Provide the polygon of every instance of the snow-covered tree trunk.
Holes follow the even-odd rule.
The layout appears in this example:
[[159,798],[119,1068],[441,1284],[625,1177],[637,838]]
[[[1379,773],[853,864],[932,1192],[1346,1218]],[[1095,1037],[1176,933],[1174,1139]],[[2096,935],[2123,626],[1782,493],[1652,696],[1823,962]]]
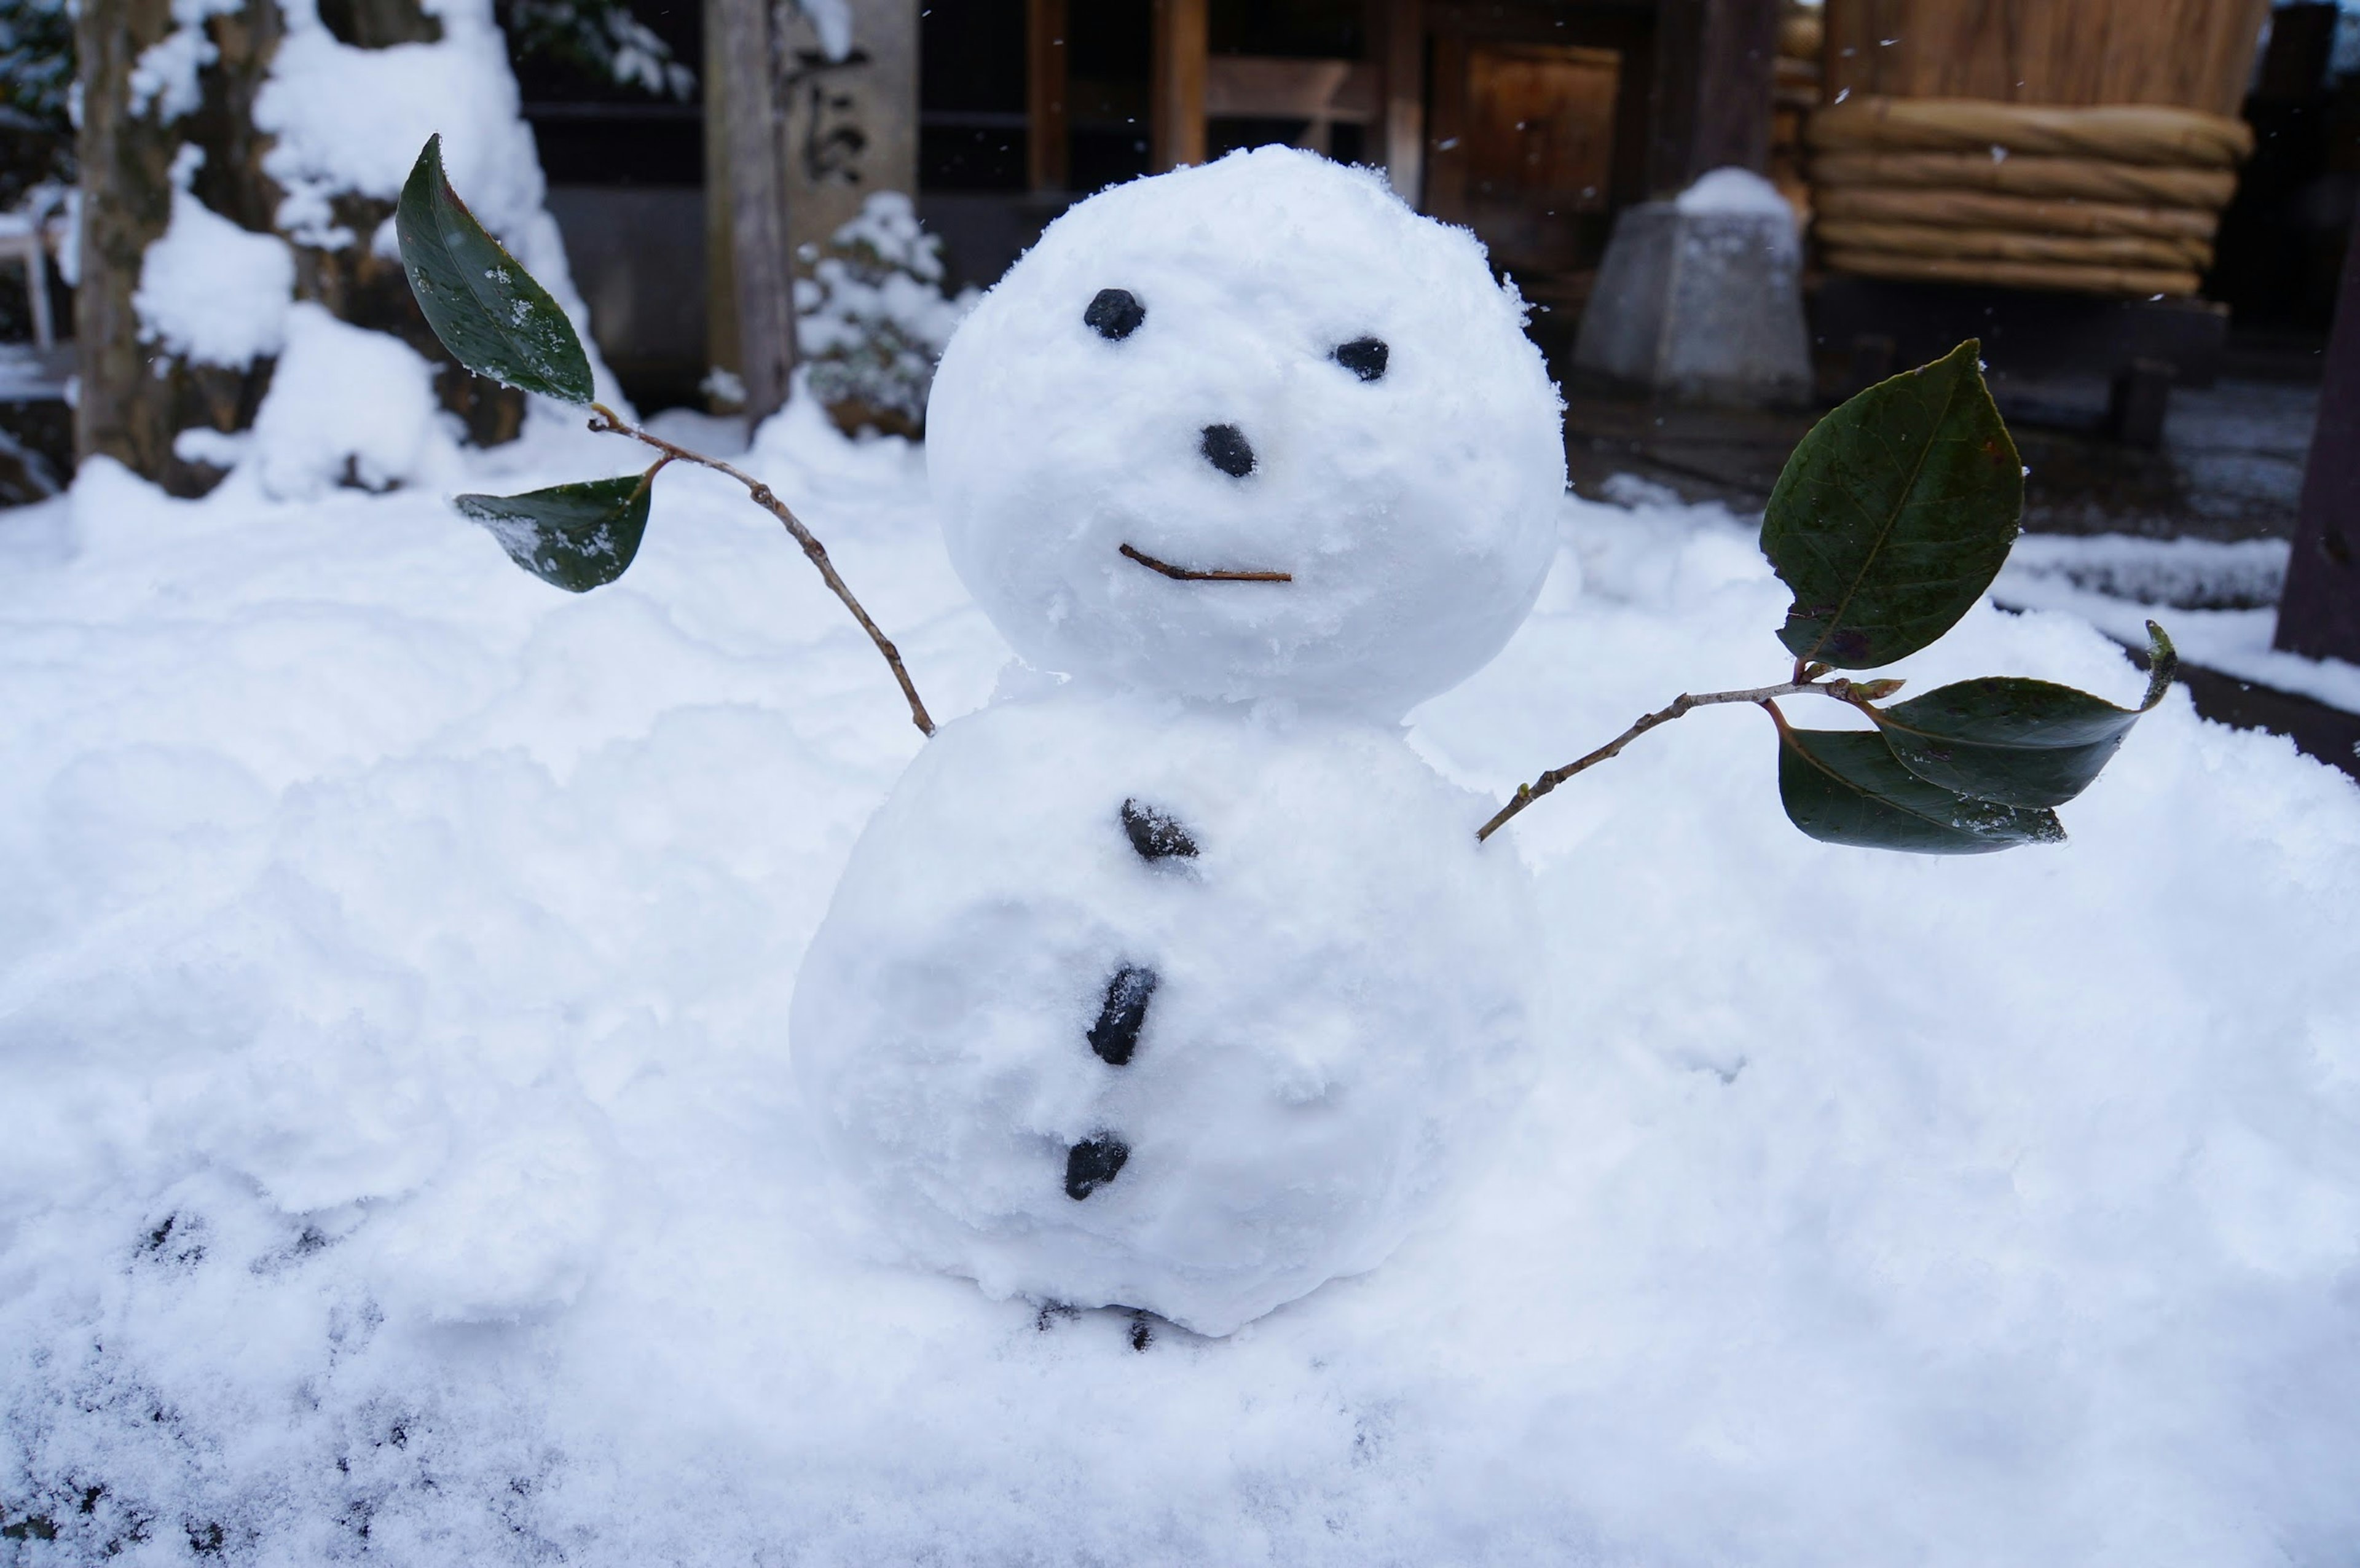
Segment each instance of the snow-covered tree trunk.
[[[243,227],[268,227],[270,202],[238,173],[259,163],[233,129],[239,106],[248,106],[277,43],[279,14],[271,0],[250,0],[243,9],[202,19],[196,33],[177,16],[173,0],[83,0],[76,27],[83,99],[78,151],[83,191],[75,331],[81,352],[76,440],[78,456],[106,455],[183,495],[208,487],[208,474],[173,453],[175,432],[192,424],[233,430],[251,422],[268,365],[211,363],[162,350],[139,318],[138,293],[146,254],[171,227],[177,190],[202,172],[211,211]],[[188,169],[182,147],[202,150],[208,169]],[[208,147],[201,138],[210,129],[219,143]]]
[[[408,389],[424,383],[480,444],[512,439],[524,419],[524,397],[465,375],[439,345],[416,308],[390,239],[390,218],[402,177],[429,133],[448,133],[454,178],[498,234],[579,316],[489,0],[447,0],[430,12],[419,0],[84,0],[77,27],[82,63],[83,231],[76,332],[82,347],[77,452],[111,457],[178,494],[201,494],[252,452],[271,387],[294,353],[306,387],[351,380],[333,363],[357,352],[390,379],[374,391],[355,383],[334,409],[309,391],[277,421],[279,452],[264,450],[263,487],[281,492],[343,481],[381,487],[411,479],[442,438],[427,409],[407,409]],[[389,445],[366,427],[371,396],[402,403],[404,437]],[[375,345],[337,333],[336,322],[399,342]]]

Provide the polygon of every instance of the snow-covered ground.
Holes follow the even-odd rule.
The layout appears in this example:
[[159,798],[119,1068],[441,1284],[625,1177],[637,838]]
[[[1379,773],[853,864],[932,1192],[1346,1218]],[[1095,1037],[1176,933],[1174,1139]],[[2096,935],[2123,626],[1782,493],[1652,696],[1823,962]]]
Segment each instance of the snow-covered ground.
[[2340,659],[2313,659],[2272,647],[2290,550],[2286,540],[2270,539],[2222,541],[2193,538],[2164,539],[2103,535],[2029,535],[2019,540],[1993,594],[1999,603],[2013,608],[2038,608],[2077,615],[2130,647],[2144,642],[2144,623],[2151,615],[2164,617],[2184,660],[2212,670],[2360,714],[2360,668]]
[[[0,515],[0,1559],[408,1563],[1376,1563],[2304,1564],[2349,1562],[2360,1499],[2360,789],[2278,739],[2203,724],[2175,693],[2071,808],[2065,847],[1939,861],[1819,846],[1782,820],[1768,724],[1742,709],[1693,714],[1520,817],[1512,836],[1535,868],[1556,998],[1542,1080],[1484,1182],[1389,1261],[1214,1342],[1109,1312],[1066,1317],[886,1265],[847,1219],[800,1115],[783,1036],[795,968],[856,833],[921,744],[876,657],[774,525],[716,479],[672,469],[632,575],[582,599],[530,581],[428,489],[273,502],[249,484],[182,504],[95,463],[69,499]],[[1415,715],[1416,745],[1455,779],[1501,793],[1677,692],[1778,679],[1782,595],[1742,521],[1710,508],[1575,505],[1543,607],[1495,665]],[[1009,656],[948,572],[912,448],[841,442],[799,411],[770,426],[751,461],[817,528],[945,718],[986,702]],[[2081,619],[1983,609],[1904,675],[2038,674],[2130,700],[2140,678]],[[511,490],[630,465],[625,446],[541,426],[522,448],[465,457],[467,487]]]

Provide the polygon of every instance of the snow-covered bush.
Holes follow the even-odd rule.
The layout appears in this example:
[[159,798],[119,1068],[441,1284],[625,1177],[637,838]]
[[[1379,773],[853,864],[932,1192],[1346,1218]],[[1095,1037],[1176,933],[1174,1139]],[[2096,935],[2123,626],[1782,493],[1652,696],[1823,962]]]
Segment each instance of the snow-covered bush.
[[70,104],[75,72],[72,19],[64,0],[0,0],[0,212],[16,208],[31,188],[50,181],[70,181],[73,174],[73,137]]
[[796,282],[798,343],[807,368],[808,387],[847,434],[867,428],[913,438],[922,434],[934,369],[955,328],[978,298],[972,289],[946,297],[939,240],[922,230],[908,195],[881,191],[868,197],[861,213],[806,257],[812,275]]
[[497,0],[496,13],[516,57],[544,55],[568,62],[600,77],[654,94],[685,101],[693,95],[696,83],[695,72],[674,57],[668,44],[634,14],[627,0]]

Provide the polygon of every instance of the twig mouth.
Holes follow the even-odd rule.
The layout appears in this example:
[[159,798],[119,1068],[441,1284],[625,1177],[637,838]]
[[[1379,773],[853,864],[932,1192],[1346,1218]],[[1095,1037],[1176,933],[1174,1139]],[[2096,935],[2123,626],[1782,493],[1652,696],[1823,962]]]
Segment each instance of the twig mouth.
[[1175,566],[1147,554],[1126,543],[1119,545],[1120,553],[1132,561],[1173,580],[1187,582],[1252,582],[1288,583],[1293,581],[1292,573],[1273,571],[1237,571],[1231,570],[1200,571]]

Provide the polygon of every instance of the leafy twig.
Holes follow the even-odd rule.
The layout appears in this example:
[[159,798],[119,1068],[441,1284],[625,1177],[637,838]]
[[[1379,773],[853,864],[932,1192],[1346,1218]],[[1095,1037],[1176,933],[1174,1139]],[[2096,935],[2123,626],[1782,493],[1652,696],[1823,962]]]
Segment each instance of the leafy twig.
[[752,499],[778,518],[803,550],[832,593],[845,604],[883,656],[909,704],[912,720],[923,735],[932,736],[935,728],[892,641],[879,627],[836,572],[824,546],[775,495],[767,485],[728,463],[676,445],[624,420],[603,404],[592,403],[591,430],[627,436],[665,454],[661,463],[686,462],[720,473],[744,485]]
[[1698,707],[1734,703],[1759,703],[1777,717],[1773,699],[1786,695],[1815,693],[1854,704],[1888,695],[1901,685],[1896,680],[1858,683],[1841,679],[1825,682],[1799,680],[1770,687],[1693,695],[1683,693],[1664,708],[1643,716],[1614,739],[1567,766],[1546,772],[1531,784],[1520,785],[1513,800],[1479,830],[1477,839],[1481,843],[1525,808],[1579,773],[1616,756],[1636,737]]

